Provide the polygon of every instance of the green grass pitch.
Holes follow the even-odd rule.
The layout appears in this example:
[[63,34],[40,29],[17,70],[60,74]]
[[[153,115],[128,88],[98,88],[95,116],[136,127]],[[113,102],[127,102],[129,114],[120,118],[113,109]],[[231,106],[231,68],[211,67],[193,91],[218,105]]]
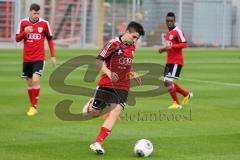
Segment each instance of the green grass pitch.
[[[147,98],[137,98],[137,105],[126,107],[121,119],[117,124],[105,142],[104,147],[107,153],[102,156],[98,156],[92,153],[89,149],[89,145],[94,141],[103,122],[102,118],[86,121],[63,121],[56,117],[54,110],[57,103],[64,99],[68,99],[75,100],[71,109],[73,113],[77,113],[81,111],[82,105],[86,102],[88,98],[83,96],[65,95],[52,90],[49,86],[48,79],[50,75],[54,70],[49,60],[49,55],[46,63],[45,72],[41,82],[42,89],[39,104],[39,114],[34,117],[27,117],[26,112],[29,107],[29,103],[27,94],[25,81],[20,78],[22,67],[22,55],[21,50],[1,50],[0,53],[0,123],[0,160],[66,160],[99,159],[120,160],[140,159],[134,155],[133,150],[134,143],[139,139],[144,138],[148,139],[154,144],[154,153],[147,159],[166,160],[240,160],[240,85],[240,50],[194,49],[187,49],[184,54],[185,58],[185,65],[181,74],[181,78],[178,82],[181,86],[194,92],[194,97],[183,111],[176,110],[170,111],[166,107],[172,103],[169,95],[165,94],[160,96]],[[165,55],[160,55],[154,50],[140,50],[135,53],[135,62],[149,62],[158,63],[164,65],[165,59]],[[58,64],[59,65],[76,56],[86,54],[97,55],[97,50],[57,50]],[[129,119],[125,114],[132,115],[139,113],[144,115],[162,112],[166,117],[154,119]],[[65,82],[81,86],[83,70],[75,70]],[[87,85],[93,88],[96,86],[96,82]],[[175,119],[170,117],[175,115]]]

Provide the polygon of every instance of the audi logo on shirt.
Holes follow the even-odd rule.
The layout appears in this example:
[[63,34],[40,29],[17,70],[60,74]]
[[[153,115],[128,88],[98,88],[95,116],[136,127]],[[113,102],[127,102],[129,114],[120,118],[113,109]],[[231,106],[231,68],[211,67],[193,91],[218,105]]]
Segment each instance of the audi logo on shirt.
[[31,33],[27,34],[27,39],[30,39],[37,40],[41,39],[41,34],[35,33]]
[[123,57],[119,59],[119,64],[124,65],[131,65],[132,61],[132,59],[130,58]]

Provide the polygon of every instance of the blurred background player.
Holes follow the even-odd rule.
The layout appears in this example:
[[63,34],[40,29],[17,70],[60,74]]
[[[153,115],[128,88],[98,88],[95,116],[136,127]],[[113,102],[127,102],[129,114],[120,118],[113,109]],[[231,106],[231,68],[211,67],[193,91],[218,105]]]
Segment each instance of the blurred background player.
[[165,85],[167,88],[174,102],[171,106],[168,107],[169,109],[182,108],[182,107],[177,96],[177,92],[184,96],[182,103],[182,105],[185,105],[192,96],[192,93],[189,92],[185,90],[175,83],[173,83],[174,79],[178,79],[180,75],[181,70],[184,63],[183,60],[182,48],[187,48],[188,44],[184,35],[183,31],[176,26],[175,23],[175,14],[172,12],[168,12],[166,18],[166,24],[169,30],[166,34],[165,41],[165,45],[161,47],[160,46],[159,53],[167,52],[167,59],[165,68],[164,79]]
[[90,149],[98,154],[103,154],[104,150],[102,146],[103,144],[103,140],[108,136],[120,115],[121,112],[124,108],[126,100],[127,102],[128,93],[130,86],[130,72],[140,86],[141,80],[131,66],[134,57],[135,45],[137,41],[140,37],[144,35],[144,30],[141,24],[134,22],[130,22],[128,25],[126,30],[123,35],[112,39],[107,42],[101,50],[97,58],[96,62],[97,66],[101,69],[102,74],[95,95],[93,102],[90,100],[89,105],[86,105],[82,113],[94,116],[99,116],[102,111],[106,105],[109,105],[111,110],[105,120],[96,139],[96,142],[90,145]]
[[54,46],[52,38],[52,33],[50,29],[48,21],[39,18],[40,12],[40,6],[37,4],[31,4],[29,12],[29,17],[21,20],[16,34],[16,42],[24,41],[23,56],[23,70],[22,77],[26,79],[28,86],[28,93],[31,104],[29,111],[27,113],[28,117],[37,114],[37,103],[40,91],[40,78],[43,73],[45,61],[45,56],[44,41],[46,36],[48,43],[51,55],[51,60],[54,65],[56,64],[56,59],[54,51]]

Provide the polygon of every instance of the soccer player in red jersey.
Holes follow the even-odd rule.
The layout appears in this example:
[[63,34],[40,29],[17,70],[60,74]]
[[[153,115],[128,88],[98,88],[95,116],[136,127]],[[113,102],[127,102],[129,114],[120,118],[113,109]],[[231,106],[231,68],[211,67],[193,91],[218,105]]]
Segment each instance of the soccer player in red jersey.
[[130,75],[131,73],[140,86],[141,80],[131,66],[134,57],[135,45],[137,41],[140,37],[144,35],[144,30],[141,24],[134,22],[130,22],[124,34],[116,38],[111,39],[104,45],[99,54],[96,60],[96,64],[101,70],[102,74],[93,100],[90,100],[83,110],[83,113],[94,116],[99,116],[102,110],[107,106],[109,106],[111,110],[105,120],[96,139],[95,143],[90,145],[90,149],[99,154],[103,154],[104,150],[102,146],[104,140],[112,130],[112,129],[120,115],[121,112],[124,108],[126,100],[127,102],[128,93],[130,86]]
[[51,56],[51,60],[54,65],[56,64],[56,59],[54,51],[54,46],[52,38],[52,33],[48,21],[42,20],[44,19],[39,18],[40,12],[40,6],[37,4],[31,4],[29,12],[29,17],[21,20],[16,34],[16,41],[19,42],[23,40],[24,44],[23,53],[23,70],[22,77],[26,79],[28,86],[28,93],[31,104],[29,111],[27,113],[28,117],[37,114],[37,103],[40,91],[40,78],[43,73],[45,61],[45,56],[44,41],[46,36],[50,50]]
[[[175,83],[174,84],[174,79],[178,79],[182,68],[184,63],[183,62],[183,56],[182,49],[187,47],[189,45],[188,44],[184,35],[184,34],[181,29],[178,28],[175,24],[175,14],[171,12],[169,12],[166,17],[166,24],[169,30],[166,35],[165,40],[165,45],[159,49],[159,53],[167,52],[167,58],[165,70],[164,81],[165,85],[167,88],[174,102],[171,106],[168,107],[169,109],[182,108],[182,105],[185,105],[192,96],[192,93],[185,90]],[[184,96],[182,103],[181,105],[177,96],[177,92]]]

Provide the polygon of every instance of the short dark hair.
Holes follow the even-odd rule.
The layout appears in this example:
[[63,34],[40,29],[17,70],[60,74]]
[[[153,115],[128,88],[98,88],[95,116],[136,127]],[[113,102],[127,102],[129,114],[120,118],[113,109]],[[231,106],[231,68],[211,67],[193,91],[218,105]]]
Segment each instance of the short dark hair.
[[140,23],[133,21],[129,23],[126,29],[128,31],[131,33],[136,32],[140,34],[140,36],[144,36],[145,32],[142,25]]
[[39,11],[40,9],[40,5],[39,5],[35,3],[34,3],[30,5],[30,11],[34,10],[35,11]]
[[168,12],[166,16],[167,17],[174,17],[174,21],[175,19],[175,14],[172,12]]

